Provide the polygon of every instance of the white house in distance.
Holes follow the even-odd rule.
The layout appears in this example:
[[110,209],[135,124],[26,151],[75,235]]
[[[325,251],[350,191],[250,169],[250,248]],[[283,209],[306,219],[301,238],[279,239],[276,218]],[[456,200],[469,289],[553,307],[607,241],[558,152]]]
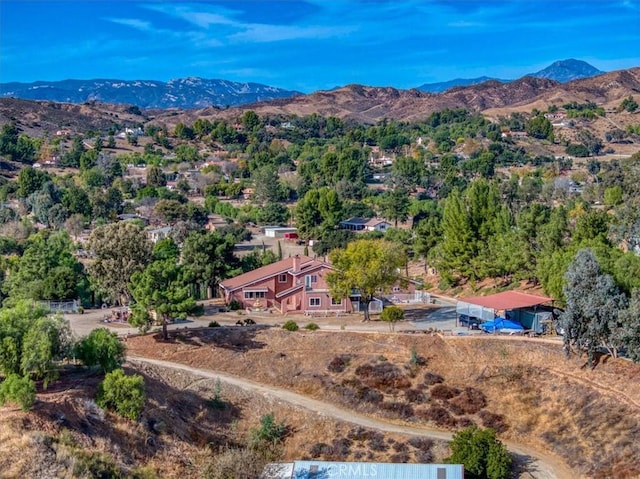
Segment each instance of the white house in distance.
[[384,232],[392,226],[392,224],[382,219],[376,218],[366,219],[368,218],[352,217],[348,219],[340,222],[340,228],[342,229],[359,232],[362,231],[377,231]]

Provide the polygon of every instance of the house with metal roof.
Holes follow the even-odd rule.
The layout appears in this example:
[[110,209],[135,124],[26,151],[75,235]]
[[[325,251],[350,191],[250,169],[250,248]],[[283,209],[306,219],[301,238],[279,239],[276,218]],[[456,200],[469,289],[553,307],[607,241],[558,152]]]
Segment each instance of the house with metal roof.
[[260,479],[464,479],[464,466],[459,464],[411,464],[352,462],[303,461],[297,461],[290,463],[274,463],[266,466]]

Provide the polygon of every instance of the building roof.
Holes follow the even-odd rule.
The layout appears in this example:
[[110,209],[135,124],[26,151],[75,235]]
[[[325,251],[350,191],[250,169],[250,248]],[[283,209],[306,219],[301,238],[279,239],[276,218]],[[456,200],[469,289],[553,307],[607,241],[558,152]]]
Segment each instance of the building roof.
[[485,296],[462,298],[459,301],[480,306],[491,309],[498,310],[509,310],[529,307],[553,301],[552,298],[541,296],[533,295],[516,291],[506,291],[501,293]]
[[370,219],[358,217],[352,217],[340,222],[340,224],[365,225],[369,220],[370,222]]
[[383,223],[390,224],[392,224],[383,219],[377,218],[371,218],[373,219],[368,220],[365,225],[369,227],[374,227],[378,225]]
[[457,464],[411,464],[351,462],[305,461],[295,461],[294,463],[272,464],[267,465],[261,478],[266,479],[318,479],[322,478],[341,479],[369,479],[373,478],[396,479],[464,479],[464,466]]
[[[279,274],[289,273],[298,274],[293,272],[293,265],[294,257],[290,257],[282,260],[226,280],[219,285],[226,290],[232,291],[254,283],[258,281],[272,277]],[[305,256],[298,256],[300,272],[304,272],[319,266],[324,265],[331,267],[327,263]]]

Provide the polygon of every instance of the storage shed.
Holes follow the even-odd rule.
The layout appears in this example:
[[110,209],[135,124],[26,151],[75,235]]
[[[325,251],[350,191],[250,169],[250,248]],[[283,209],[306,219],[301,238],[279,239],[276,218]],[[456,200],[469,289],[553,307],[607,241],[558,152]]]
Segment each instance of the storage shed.
[[[520,324],[523,330],[529,330],[539,334],[545,333],[545,325],[551,321],[552,315],[550,309],[542,306],[546,303],[554,303],[551,298],[514,291],[508,291],[492,295],[464,298],[457,302],[456,311],[458,319],[472,323],[476,319],[482,329],[482,323],[494,320],[498,322],[489,324],[492,333],[501,329],[498,325],[505,322],[500,320],[506,320],[512,323]],[[515,330],[514,326],[505,329]]]

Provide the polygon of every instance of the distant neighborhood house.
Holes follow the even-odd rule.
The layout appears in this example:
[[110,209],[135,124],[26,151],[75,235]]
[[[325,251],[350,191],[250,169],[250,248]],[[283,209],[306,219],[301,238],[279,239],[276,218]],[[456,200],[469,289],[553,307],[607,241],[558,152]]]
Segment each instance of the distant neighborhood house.
[[359,232],[360,231],[379,231],[384,232],[392,226],[390,222],[377,218],[370,218],[352,217],[339,223],[341,229]]

